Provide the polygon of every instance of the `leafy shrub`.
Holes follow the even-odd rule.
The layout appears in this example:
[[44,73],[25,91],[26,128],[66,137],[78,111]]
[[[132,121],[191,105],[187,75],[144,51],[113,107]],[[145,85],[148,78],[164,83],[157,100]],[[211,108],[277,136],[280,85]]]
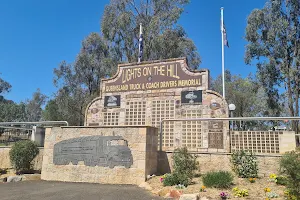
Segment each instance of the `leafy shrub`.
[[258,172],[257,159],[255,155],[251,152],[247,152],[243,150],[239,151],[237,151],[231,154],[231,162],[233,166],[233,170],[239,177],[244,178],[253,178],[258,176]]
[[176,185],[177,181],[178,180],[175,180],[174,176],[171,174],[166,174],[163,176],[165,176],[163,180],[164,181],[162,181],[164,186],[171,186]]
[[180,184],[186,186],[190,184],[195,174],[195,170],[199,169],[198,168],[198,162],[196,161],[197,157],[192,155],[188,153],[188,151],[186,147],[182,148],[179,148],[175,150],[173,156],[172,155],[173,161],[173,170],[172,174],[169,175],[164,178],[163,181],[164,186],[169,186],[176,185]]
[[291,195],[293,195],[297,198],[300,199],[300,151],[291,151],[293,152],[288,152],[284,154],[280,161],[280,165],[281,171],[286,177],[287,182],[286,180],[287,185],[286,185]]
[[248,190],[244,189],[239,189],[238,187],[234,187],[232,191],[234,192],[234,196],[237,197],[245,197],[249,195]]
[[297,197],[296,196],[291,194],[289,190],[285,190],[284,193],[285,199],[290,200],[297,200]]
[[233,179],[233,177],[231,173],[226,171],[220,171],[216,172],[209,172],[204,175],[202,179],[203,180],[203,184],[207,187],[224,188],[228,188],[232,185]]
[[277,183],[275,184],[282,185],[287,185],[288,183],[288,181],[287,177],[283,176],[278,176],[275,181]]
[[28,140],[23,140],[25,141],[20,141],[15,143],[12,147],[9,153],[11,163],[17,172],[25,170],[30,170],[31,166],[31,162],[36,156],[39,152],[39,151],[38,147],[36,143]]

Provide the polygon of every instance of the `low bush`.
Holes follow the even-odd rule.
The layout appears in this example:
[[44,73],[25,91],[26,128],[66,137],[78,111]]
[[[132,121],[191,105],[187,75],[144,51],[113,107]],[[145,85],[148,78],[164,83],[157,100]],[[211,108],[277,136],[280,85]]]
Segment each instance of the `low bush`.
[[226,171],[220,171],[216,172],[210,172],[205,174],[202,178],[203,184],[207,187],[224,188],[229,188],[233,183],[233,177],[231,173]]
[[173,170],[172,174],[168,174],[163,180],[164,187],[165,186],[169,186],[176,185],[180,184],[186,186],[190,184],[191,184],[192,180],[195,175],[195,170],[199,169],[198,168],[198,162],[196,161],[197,157],[190,154],[185,146],[184,148],[180,148],[175,150],[173,156],[172,155],[173,161]]
[[288,181],[287,177],[283,176],[278,176],[275,181],[276,183],[276,184],[280,185],[284,185],[284,186],[288,184]]
[[23,171],[30,170],[31,166],[31,161],[38,155],[39,151],[38,147],[36,143],[29,140],[23,140],[25,141],[20,141],[15,143],[12,147],[9,153],[10,159],[11,162],[14,168],[17,172]]
[[247,152],[243,150],[239,151],[237,151],[231,154],[231,161],[233,170],[239,177],[244,178],[253,178],[258,177],[258,172],[257,159],[255,155],[251,152]]
[[163,180],[162,181],[164,186],[171,186],[176,185],[177,181],[178,180],[175,180],[174,176],[171,175],[173,174],[165,174]]
[[286,177],[286,185],[288,189],[291,196],[294,196],[298,199],[300,199],[300,151],[291,151],[293,152],[288,152],[284,154],[280,161],[280,167],[281,171]]

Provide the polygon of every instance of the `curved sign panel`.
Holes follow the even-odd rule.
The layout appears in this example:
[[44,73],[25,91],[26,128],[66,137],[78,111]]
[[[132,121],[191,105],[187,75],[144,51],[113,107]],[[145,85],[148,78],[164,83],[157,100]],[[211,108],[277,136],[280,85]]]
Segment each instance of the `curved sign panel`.
[[130,91],[145,90],[166,89],[170,88],[193,87],[202,86],[202,74],[198,73],[199,74],[191,75],[186,73],[187,69],[184,70],[185,67],[179,62],[169,62],[171,63],[144,65],[146,66],[132,66],[120,67],[118,76],[114,79],[108,81],[106,80],[103,81],[105,84],[103,92],[119,92]]
[[66,140],[59,142],[54,145],[53,160],[54,165],[67,165],[71,162],[73,165],[77,165],[79,161],[84,161],[85,166],[101,166],[113,168],[115,166],[124,166],[128,168],[132,165],[133,161],[131,151],[128,146],[127,141],[120,136],[90,136],[86,137],[82,137]]

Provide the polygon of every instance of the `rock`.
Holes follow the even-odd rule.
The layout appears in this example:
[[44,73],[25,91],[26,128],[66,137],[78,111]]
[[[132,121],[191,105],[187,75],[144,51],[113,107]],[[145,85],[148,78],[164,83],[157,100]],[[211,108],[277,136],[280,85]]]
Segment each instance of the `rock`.
[[158,195],[162,197],[165,197],[167,193],[168,194],[170,191],[170,189],[166,188],[162,188],[159,192],[158,190]]
[[18,182],[22,180],[22,176],[11,176],[7,177],[7,182]]
[[201,197],[200,200],[210,200],[206,197]]
[[181,195],[179,200],[199,200],[200,198],[199,194],[183,194]]
[[183,193],[177,190],[172,190],[171,189],[170,194],[169,196],[175,199],[179,199],[182,194]]
[[36,180],[41,180],[41,174],[26,174],[25,176],[24,174],[22,180],[24,181],[28,181],[31,180],[29,181]]
[[157,175],[154,174],[152,175],[147,175],[147,179],[145,180],[149,180]]
[[140,184],[139,187],[143,188],[147,190],[152,190],[152,187],[146,182],[144,182]]
[[2,179],[1,177],[0,182],[7,182],[7,177],[3,178]]

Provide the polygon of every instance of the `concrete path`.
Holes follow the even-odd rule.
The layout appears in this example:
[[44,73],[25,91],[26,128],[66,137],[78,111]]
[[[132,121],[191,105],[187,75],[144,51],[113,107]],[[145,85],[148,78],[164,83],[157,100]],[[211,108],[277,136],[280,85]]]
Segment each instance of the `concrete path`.
[[42,181],[22,181],[24,182],[8,183],[0,183],[0,199],[3,200],[154,200],[163,199],[158,197],[154,196],[149,192],[142,189],[136,186],[128,185],[104,185],[100,184],[78,183],[51,182]]

